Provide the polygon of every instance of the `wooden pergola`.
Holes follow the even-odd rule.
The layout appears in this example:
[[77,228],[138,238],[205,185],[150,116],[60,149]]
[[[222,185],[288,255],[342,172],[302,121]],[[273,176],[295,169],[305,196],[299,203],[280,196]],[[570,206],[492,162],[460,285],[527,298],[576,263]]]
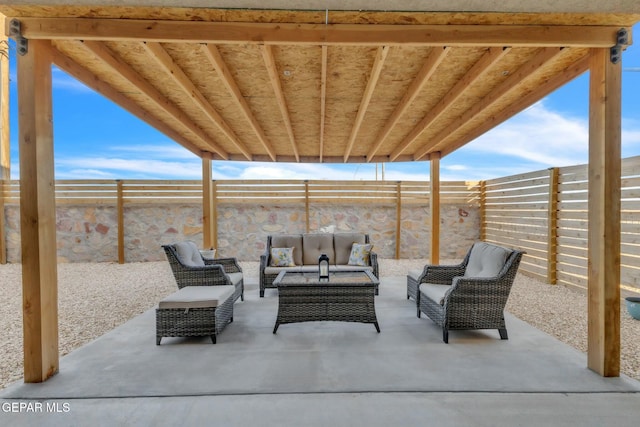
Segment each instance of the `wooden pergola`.
[[[620,375],[620,221],[621,53],[631,42],[631,26],[640,20],[632,0],[622,0],[613,7],[605,0],[575,0],[570,6],[539,6],[536,1],[488,2],[485,10],[465,13],[463,1],[446,2],[448,11],[439,12],[436,0],[412,1],[411,11],[379,11],[360,0],[340,2],[333,8],[328,1],[290,11],[285,1],[272,0],[268,10],[228,9],[228,2],[192,1],[180,7],[157,7],[170,1],[121,1],[128,6],[109,6],[113,2],[97,0],[70,5],[34,6],[25,0],[0,3],[0,13],[6,15],[6,35],[15,39],[18,53],[18,82],[25,375],[25,382],[42,382],[59,370],[51,68],[53,64],[153,126],[203,159],[204,246],[214,241],[211,163],[213,159],[282,162],[372,162],[429,161],[432,187],[431,262],[439,259],[439,161],[446,156],[539,100],[585,71],[590,71],[589,200],[589,323],[588,367],[604,376]],[[8,179],[8,137],[2,136],[3,179]],[[233,3],[233,7],[252,7],[251,1]]]

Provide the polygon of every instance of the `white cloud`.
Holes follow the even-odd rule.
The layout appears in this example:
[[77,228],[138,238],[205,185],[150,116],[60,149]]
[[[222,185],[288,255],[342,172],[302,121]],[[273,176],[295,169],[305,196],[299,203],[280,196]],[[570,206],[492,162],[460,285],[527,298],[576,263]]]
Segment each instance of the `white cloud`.
[[90,93],[94,93],[93,89],[89,88],[81,82],[71,77],[63,71],[53,66],[52,71],[52,86],[54,90],[60,89],[61,90],[68,90],[78,92]]
[[545,107],[543,102],[539,102],[513,118],[475,140],[465,147],[465,151],[515,157],[524,160],[528,163],[538,164],[540,167],[563,166],[586,162],[588,158],[588,121],[579,118],[566,116],[550,110]]
[[57,158],[55,162],[56,164],[56,176],[59,178],[66,178],[72,175],[77,175],[77,170],[101,171],[105,174],[111,174],[114,178],[131,177],[146,179],[200,179],[202,174],[200,163],[198,158],[191,162],[166,161],[154,159],[125,159],[114,157],[77,157],[75,158]]
[[160,143],[158,144],[124,145],[115,145],[107,147],[109,151],[118,153],[137,154],[144,155],[145,158],[151,157],[156,158],[161,158],[198,160],[199,158],[194,154],[183,147],[176,144],[168,145],[165,143]]

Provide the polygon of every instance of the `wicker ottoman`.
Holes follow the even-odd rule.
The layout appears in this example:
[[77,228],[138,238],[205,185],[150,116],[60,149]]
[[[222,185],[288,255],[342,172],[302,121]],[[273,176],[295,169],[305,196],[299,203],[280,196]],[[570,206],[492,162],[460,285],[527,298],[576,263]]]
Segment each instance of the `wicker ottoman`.
[[187,286],[163,299],[156,310],[156,345],[160,344],[162,337],[177,337],[210,336],[215,345],[216,337],[228,323],[233,322],[234,286],[226,285],[219,286]]

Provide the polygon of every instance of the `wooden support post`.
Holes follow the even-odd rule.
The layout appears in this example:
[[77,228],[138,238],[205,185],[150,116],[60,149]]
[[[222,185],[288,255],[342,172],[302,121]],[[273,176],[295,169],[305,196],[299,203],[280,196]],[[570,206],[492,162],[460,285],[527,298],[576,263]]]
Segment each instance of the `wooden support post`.
[[396,237],[395,258],[400,260],[401,250],[401,235],[402,213],[402,200],[401,183],[399,180],[397,183],[397,190],[396,213]]
[[202,169],[203,217],[203,248],[208,249],[215,248],[214,243],[215,241],[213,228],[214,216],[213,187],[212,172],[212,160],[202,158]]
[[42,40],[30,40],[27,53],[18,57],[17,65],[18,69],[19,128],[20,194],[24,342],[24,381],[28,383],[45,381],[59,370],[56,231],[55,192],[53,144],[50,42]]
[[306,228],[306,232],[309,233],[310,231],[310,210],[309,189],[309,184],[308,180],[304,180],[305,188],[305,214]]
[[[211,223],[212,231],[211,229],[212,237],[211,247],[218,249],[218,202],[217,181],[213,180],[212,183],[212,218]],[[218,252],[215,253],[218,254]]]
[[588,217],[588,367],[603,376],[608,377],[620,376],[620,242],[621,166],[621,64],[610,62],[610,49],[591,49],[590,76],[589,152]]
[[6,244],[5,221],[5,214],[6,216],[5,207],[5,202],[4,189],[5,183],[9,182],[8,180],[0,179],[0,264],[7,264],[7,248]]
[[549,168],[548,224],[547,257],[547,283],[552,284],[557,284],[557,243],[558,213],[559,176],[559,168]]
[[486,226],[487,222],[486,211],[486,181],[480,181],[480,205],[479,209],[480,223],[479,240],[484,241],[486,240]]
[[440,222],[440,152],[431,154],[430,167],[430,205],[431,227],[431,238],[430,261],[431,264],[435,265],[439,264]]
[[125,253],[124,230],[124,208],[123,185],[123,180],[116,180],[117,186],[117,218],[118,236],[117,234],[118,242],[118,260],[119,264],[125,264]]
[[10,178],[10,156],[9,93],[9,48],[7,36],[0,35],[0,264],[6,264],[7,260],[7,254],[5,226],[5,206],[4,185],[8,185]]

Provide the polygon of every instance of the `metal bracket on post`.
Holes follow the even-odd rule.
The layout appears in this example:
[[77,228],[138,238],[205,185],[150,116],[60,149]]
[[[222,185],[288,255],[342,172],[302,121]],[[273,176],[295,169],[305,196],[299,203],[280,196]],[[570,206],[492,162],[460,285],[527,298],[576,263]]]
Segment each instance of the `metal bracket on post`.
[[12,19],[10,22],[9,31],[10,37],[14,38],[16,42],[17,48],[17,53],[22,56],[28,52],[28,40],[22,36],[21,29],[21,22],[17,19]]
[[629,42],[628,32],[624,27],[618,31],[617,36],[617,42],[615,46],[611,47],[610,52],[610,59],[613,64],[618,64],[621,60],[622,53],[623,49],[623,46],[627,46]]

